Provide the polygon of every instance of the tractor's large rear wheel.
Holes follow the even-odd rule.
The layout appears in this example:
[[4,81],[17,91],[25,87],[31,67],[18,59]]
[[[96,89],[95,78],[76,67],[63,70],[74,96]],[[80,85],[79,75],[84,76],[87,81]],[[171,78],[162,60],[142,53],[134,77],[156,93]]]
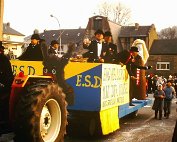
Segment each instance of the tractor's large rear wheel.
[[66,111],[67,104],[65,100],[65,96],[62,91],[57,85],[53,84],[44,84],[38,83],[38,84],[31,86],[27,87],[27,89],[23,92],[27,92],[25,94],[21,94],[20,99],[16,108],[15,117],[15,132],[16,136],[15,137],[15,141],[20,142],[60,142],[64,141],[64,134],[66,133],[67,117],[67,109]]

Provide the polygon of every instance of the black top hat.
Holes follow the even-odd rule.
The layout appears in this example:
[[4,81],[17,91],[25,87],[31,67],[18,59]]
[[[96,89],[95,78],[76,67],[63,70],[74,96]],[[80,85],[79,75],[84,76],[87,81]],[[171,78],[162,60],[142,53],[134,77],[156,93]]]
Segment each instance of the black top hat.
[[99,29],[95,32],[95,36],[97,34],[103,34],[104,35],[103,31]]
[[110,31],[106,31],[104,35],[105,36],[112,36],[111,32]]
[[31,40],[32,39],[40,40],[40,38],[39,34],[34,34],[31,36]]
[[57,40],[52,40],[51,43],[52,47],[54,44],[59,44]]
[[138,49],[138,47],[134,46],[133,45],[130,49],[130,51],[135,52],[139,52]]

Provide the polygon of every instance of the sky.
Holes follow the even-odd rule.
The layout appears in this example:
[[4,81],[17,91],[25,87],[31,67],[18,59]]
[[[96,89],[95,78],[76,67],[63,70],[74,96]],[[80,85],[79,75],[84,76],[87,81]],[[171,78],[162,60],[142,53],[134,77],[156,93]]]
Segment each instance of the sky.
[[[63,29],[75,29],[80,27],[82,28],[86,28],[88,21],[89,17],[93,17],[95,13],[98,14],[98,5],[104,1],[108,2],[119,2],[131,10],[131,18],[132,23],[139,23],[139,25],[149,25],[154,24],[156,28],[157,32],[158,32],[162,29],[174,26],[177,26],[177,20],[176,16],[177,12],[176,0],[4,0],[4,13],[3,22],[5,23],[9,22],[11,27],[21,33],[27,36],[33,33],[34,29],[38,29],[40,33],[46,30],[55,30],[60,28]],[[50,16],[51,14],[57,18],[55,18]],[[57,21],[58,18],[59,24]]]

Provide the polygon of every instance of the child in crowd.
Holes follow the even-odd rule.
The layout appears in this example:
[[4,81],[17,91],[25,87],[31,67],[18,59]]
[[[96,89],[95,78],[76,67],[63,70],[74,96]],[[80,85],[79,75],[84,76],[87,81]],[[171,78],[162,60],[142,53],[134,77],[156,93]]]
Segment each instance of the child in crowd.
[[155,110],[155,119],[157,119],[158,112],[159,114],[159,120],[163,119],[162,118],[163,104],[164,104],[165,92],[164,93],[163,88],[161,84],[159,84],[158,87],[157,91],[156,89],[154,93],[154,99],[155,97],[154,103],[152,109]]

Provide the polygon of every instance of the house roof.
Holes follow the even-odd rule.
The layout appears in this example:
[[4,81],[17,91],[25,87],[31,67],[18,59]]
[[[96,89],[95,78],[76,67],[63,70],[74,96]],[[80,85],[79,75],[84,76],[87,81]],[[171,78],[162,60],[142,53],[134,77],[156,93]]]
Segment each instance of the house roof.
[[140,37],[147,36],[150,31],[151,27],[155,25],[152,24],[151,26],[139,26],[139,24],[135,23],[135,26],[122,26],[120,32],[119,37],[138,37],[142,36]]
[[177,55],[177,39],[157,39],[159,40],[154,40],[154,41],[151,48],[149,52],[150,55]]
[[81,29],[81,28],[79,29],[67,29],[55,30],[45,31],[42,33],[40,33],[40,37],[43,39],[45,39],[47,44],[49,45],[52,40],[57,40],[57,38],[59,42],[59,36],[61,31],[61,42],[62,44],[66,44],[72,41],[73,42],[77,43],[81,41],[81,39],[82,41],[85,34],[85,29]]
[[15,35],[20,36],[25,36],[25,35],[17,31],[10,27],[10,23],[4,23],[3,26],[3,34]]

